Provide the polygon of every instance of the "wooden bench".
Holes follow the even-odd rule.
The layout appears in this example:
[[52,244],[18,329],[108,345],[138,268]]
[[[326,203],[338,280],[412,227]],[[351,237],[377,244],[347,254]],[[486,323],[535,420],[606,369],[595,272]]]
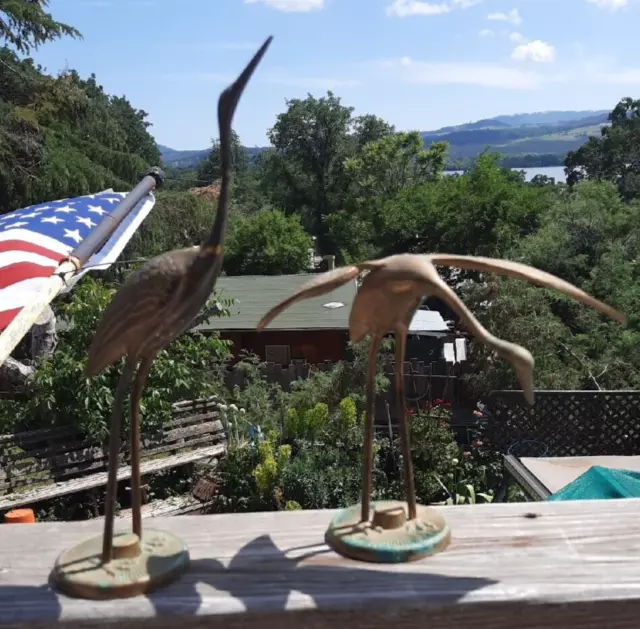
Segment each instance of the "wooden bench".
[[[38,430],[0,436],[0,512],[79,492],[100,488],[107,485],[108,444],[97,439],[87,438],[68,428]],[[176,403],[172,406],[172,419],[158,431],[143,431],[141,453],[141,475],[144,476],[206,459],[218,459],[226,450],[226,436],[217,411],[217,401],[213,398]],[[131,478],[128,440],[124,439],[119,459],[118,481]]]

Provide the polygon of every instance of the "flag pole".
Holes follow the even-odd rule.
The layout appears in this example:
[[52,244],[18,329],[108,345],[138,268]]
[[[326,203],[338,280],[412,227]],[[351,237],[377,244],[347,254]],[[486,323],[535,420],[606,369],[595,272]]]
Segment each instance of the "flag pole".
[[48,305],[59,293],[73,276],[82,270],[83,265],[102,247],[141,200],[153,190],[162,186],[165,179],[163,171],[156,166],[145,173],[141,180],[116,207],[113,211],[104,216],[96,228],[62,261],[32,302],[23,307],[18,314],[0,334],[0,367],[24,336],[31,328]]

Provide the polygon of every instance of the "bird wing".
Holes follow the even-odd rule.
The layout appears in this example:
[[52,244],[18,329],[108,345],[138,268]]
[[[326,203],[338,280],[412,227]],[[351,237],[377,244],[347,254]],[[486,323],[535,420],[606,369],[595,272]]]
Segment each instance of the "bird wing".
[[486,345],[511,364],[515,371],[524,393],[525,398],[530,404],[534,403],[535,396],[533,375],[534,361],[533,357],[527,349],[519,345],[506,341],[495,336],[485,329],[463,302],[441,277],[425,280],[427,291],[442,300],[457,312],[468,331],[480,342]]
[[361,271],[360,266],[351,265],[332,270],[319,275],[303,285],[291,296],[270,309],[263,317],[257,325],[257,330],[261,331],[276,317],[282,312],[295,303],[301,300],[321,295],[329,292],[355,278]]
[[496,273],[500,275],[512,277],[530,282],[541,286],[555,289],[592,308],[626,325],[626,317],[611,307],[586,293],[572,284],[561,279],[554,275],[524,264],[506,260],[471,256],[448,254],[429,254],[424,256],[433,264],[464,269]]

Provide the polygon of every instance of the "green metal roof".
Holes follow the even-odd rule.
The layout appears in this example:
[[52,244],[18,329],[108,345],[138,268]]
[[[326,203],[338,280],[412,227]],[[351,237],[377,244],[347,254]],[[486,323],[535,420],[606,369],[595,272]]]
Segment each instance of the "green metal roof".
[[[219,277],[215,290],[219,298],[234,298],[235,302],[231,309],[231,317],[212,318],[197,328],[201,330],[255,330],[259,321],[268,310],[290,296],[302,285],[314,277],[311,273],[298,275]],[[300,301],[281,313],[266,329],[271,330],[347,330],[350,310],[357,291],[355,279],[331,292],[321,296]]]

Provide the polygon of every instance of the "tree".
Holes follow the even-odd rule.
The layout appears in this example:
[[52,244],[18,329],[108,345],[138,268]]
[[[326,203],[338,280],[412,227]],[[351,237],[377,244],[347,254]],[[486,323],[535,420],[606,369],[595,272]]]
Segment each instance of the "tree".
[[21,53],[27,54],[34,48],[38,48],[41,44],[66,36],[77,38],[82,37],[79,31],[73,27],[54,20],[51,14],[45,10],[49,4],[48,0],[0,0],[0,42],[4,41]]
[[393,135],[396,128],[377,116],[371,114],[367,114],[356,118],[353,125],[354,131],[353,135],[355,140],[355,150],[358,151],[364,148],[368,143],[377,141],[383,138]]
[[422,186],[439,178],[445,166],[447,146],[442,143],[435,143],[426,151],[419,132],[389,133],[365,144],[355,156],[346,160],[345,171],[350,182],[347,196],[341,209],[328,217],[327,222],[342,260],[357,260],[376,253],[370,245],[374,242],[384,249],[383,241],[387,238],[381,206],[386,202],[396,198],[401,192]]
[[[198,165],[197,174],[197,178],[199,182],[206,182],[213,183],[219,180],[221,176],[220,147],[219,140],[212,140],[212,148],[205,159]],[[231,134],[232,158],[232,170],[235,177],[240,176],[246,172],[248,168],[248,157],[246,149],[241,145],[239,137],[236,132],[232,130]]]
[[610,126],[602,126],[600,138],[592,137],[579,149],[568,153],[565,162],[565,170],[568,185],[572,186],[585,179],[611,181],[617,185],[623,197],[627,200],[640,197],[640,101],[627,97],[620,101],[609,116]]
[[149,113],[134,108],[127,99],[123,97],[111,97],[110,104],[112,114],[117,121],[125,136],[124,147],[127,151],[138,155],[150,165],[159,165],[161,161],[160,151],[153,137],[149,134],[148,129],[152,124],[146,120]]
[[426,151],[423,140],[418,132],[391,133],[377,140],[371,141],[364,145],[356,156],[346,161],[346,169],[349,174],[357,196],[361,198],[392,198],[402,190],[415,187],[437,179],[445,168],[447,145],[443,143],[435,143]]
[[277,210],[265,209],[248,217],[238,217],[231,227],[228,239],[228,250],[224,262],[224,270],[229,275],[273,275],[298,273],[308,265],[308,252],[312,245],[312,240],[304,231],[297,216],[288,216]]
[[270,195],[273,204],[289,212],[296,211],[301,213],[306,228],[317,236],[320,249],[323,253],[335,253],[335,245],[324,220],[339,207],[344,195],[345,185],[344,161],[350,154],[352,143],[350,136],[353,108],[342,105],[341,100],[329,91],[326,96],[318,99],[310,95],[305,99],[287,100],[287,111],[279,115],[276,123],[268,134],[275,151],[266,157],[264,171],[267,175],[263,183],[266,192],[276,180],[275,190],[289,192],[284,198],[277,199]]
[[[473,309],[488,329],[500,331],[500,337],[525,345],[536,357],[536,387],[555,389],[610,389],[640,387],[640,334],[638,329],[640,306],[640,269],[637,264],[640,254],[640,236],[636,227],[640,210],[640,202],[624,203],[613,183],[584,182],[575,186],[570,197],[558,196],[542,216],[539,229],[520,241],[514,240],[506,257],[530,264],[561,277],[628,315],[629,325],[626,329],[554,292],[526,286],[514,281],[490,281],[475,288],[476,297]],[[511,388],[515,383],[512,373],[499,361],[491,360],[485,349],[476,346],[472,360],[473,379],[478,391],[487,392],[488,388]]]
[[149,166],[159,164],[159,154],[155,141],[149,133],[146,112],[132,108],[126,99],[110,97],[97,82],[93,74],[85,81],[73,70],[65,71],[56,77],[48,76],[29,59],[20,60],[16,54],[5,48],[0,50],[0,90],[2,97],[0,104],[0,212],[40,202],[95,192],[110,187],[126,190],[138,182],[141,175]]

